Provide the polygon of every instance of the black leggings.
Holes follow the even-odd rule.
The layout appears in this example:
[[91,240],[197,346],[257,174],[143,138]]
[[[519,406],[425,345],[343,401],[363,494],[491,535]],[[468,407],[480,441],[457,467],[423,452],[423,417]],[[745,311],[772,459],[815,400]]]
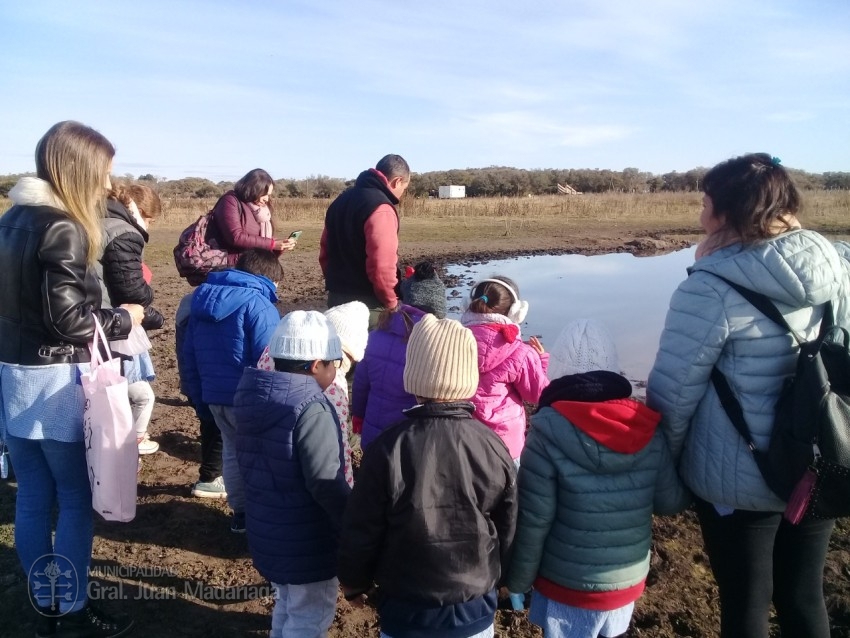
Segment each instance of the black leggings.
[[220,431],[208,408],[205,404],[201,409],[195,409],[200,422],[201,462],[199,469],[199,482],[210,482],[222,475],[222,440]]
[[805,518],[799,525],[793,525],[784,520],[781,513],[736,510],[730,515],[720,516],[713,506],[698,499],[696,505],[706,551],[719,589],[721,616],[721,638],[767,638],[770,603],[774,604],[783,638],[829,638],[830,630],[823,594],[823,570],[834,521]]

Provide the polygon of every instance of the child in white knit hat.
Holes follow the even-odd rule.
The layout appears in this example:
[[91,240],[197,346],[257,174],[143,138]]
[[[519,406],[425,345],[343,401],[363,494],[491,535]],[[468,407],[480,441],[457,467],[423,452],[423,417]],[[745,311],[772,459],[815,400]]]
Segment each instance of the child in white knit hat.
[[620,374],[615,346],[605,326],[593,320],[581,319],[566,325],[552,349],[549,370],[554,380],[543,392],[522,454],[519,475],[519,514],[514,552],[506,584],[512,592],[526,592],[534,586],[529,619],[543,628],[545,637],[597,638],[626,635],[635,602],[643,591],[649,567],[652,513],[673,514],[688,506],[690,496],[678,478],[664,435],[657,428],[661,416],[631,397],[631,383]]
[[340,426],[335,412],[323,392],[333,381],[344,357],[342,345],[334,327],[323,314],[313,311],[293,311],[281,318],[268,346],[275,370],[245,369],[233,400],[237,424],[236,453],[246,492],[246,527],[250,550],[256,570],[272,583],[276,593],[270,638],[289,636],[324,637],[334,617],[337,596],[336,555],[343,513],[350,488],[344,477],[344,460]]
[[412,328],[403,376],[405,387],[420,403],[404,412],[407,419],[382,432],[370,445],[346,510],[340,548],[338,573],[346,600],[358,601],[377,584],[382,636],[432,635],[464,638],[492,636],[497,597],[496,590],[512,543],[516,513],[515,465],[499,437],[474,418],[471,399],[478,385],[477,347],[473,334],[458,322],[427,314]]
[[[325,389],[324,393],[335,409],[340,423],[345,456],[345,476],[349,485],[353,485],[352,451],[350,442],[351,428],[350,403],[347,376],[353,365],[363,359],[368,337],[369,309],[363,302],[354,301],[327,309],[323,314],[336,330],[341,342],[343,353],[342,365],[337,369],[334,381]],[[266,346],[257,364],[257,368],[265,370],[274,370],[274,363]]]

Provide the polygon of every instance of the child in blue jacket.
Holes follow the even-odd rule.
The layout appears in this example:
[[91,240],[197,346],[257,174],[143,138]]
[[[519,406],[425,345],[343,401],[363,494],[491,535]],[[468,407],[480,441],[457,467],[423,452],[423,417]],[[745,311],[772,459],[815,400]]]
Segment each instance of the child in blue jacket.
[[269,352],[275,367],[271,370],[246,368],[237,389],[233,407],[237,422],[236,451],[245,487],[248,543],[256,570],[273,584],[276,601],[272,617],[271,638],[295,636],[302,638],[324,638],[334,616],[338,589],[336,553],[344,509],[351,489],[345,478],[342,436],[336,411],[323,393],[333,382],[344,356],[341,343],[332,323],[317,311],[293,311],[282,318],[270,341]]
[[254,365],[270,339],[280,318],[277,308],[276,287],[283,278],[283,269],[276,255],[270,250],[254,249],[243,252],[234,268],[210,273],[193,295],[189,320],[183,342],[182,386],[194,405],[208,405],[222,436],[223,475],[229,505],[233,511],[231,532],[245,533],[245,497],[236,461],[235,443],[236,427],[232,409],[234,394],[245,367]]

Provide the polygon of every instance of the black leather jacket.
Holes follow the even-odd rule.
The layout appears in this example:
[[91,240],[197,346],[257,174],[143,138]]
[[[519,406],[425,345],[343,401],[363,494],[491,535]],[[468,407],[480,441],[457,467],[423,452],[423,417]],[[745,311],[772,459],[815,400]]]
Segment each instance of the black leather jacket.
[[95,273],[86,263],[86,244],[80,226],[57,209],[47,206],[16,205],[0,217],[0,362],[27,365],[87,362],[90,358],[88,347],[94,332],[92,313],[96,313],[109,339],[125,338],[133,325],[129,313],[121,309],[101,309],[101,289]]

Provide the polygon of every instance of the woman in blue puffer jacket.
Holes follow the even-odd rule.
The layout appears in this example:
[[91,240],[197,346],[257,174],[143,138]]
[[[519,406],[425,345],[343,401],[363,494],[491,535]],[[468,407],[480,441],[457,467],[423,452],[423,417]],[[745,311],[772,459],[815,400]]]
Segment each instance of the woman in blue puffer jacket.
[[662,424],[682,479],[694,493],[706,549],[720,591],[721,637],[767,638],[770,604],[774,604],[783,636],[828,638],[829,623],[823,597],[823,568],[833,521],[806,519],[794,526],[781,517],[787,504],[768,488],[746,444],[727,416],[709,379],[714,366],[725,375],[740,403],[756,445],[765,450],[772,434],[776,403],[785,378],[794,373],[798,349],[793,337],[759,312],[719,276],[769,297],[797,333],[807,339],[816,337],[826,301],[833,301],[836,323],[846,325],[850,322],[850,283],[836,247],[820,234],[802,229],[797,217],[801,196],[778,159],[765,154],[750,154],[723,162],[705,174],[701,224],[707,235],[699,246],[688,276],[672,297],[657,357],[647,385],[648,405],[662,414]]

